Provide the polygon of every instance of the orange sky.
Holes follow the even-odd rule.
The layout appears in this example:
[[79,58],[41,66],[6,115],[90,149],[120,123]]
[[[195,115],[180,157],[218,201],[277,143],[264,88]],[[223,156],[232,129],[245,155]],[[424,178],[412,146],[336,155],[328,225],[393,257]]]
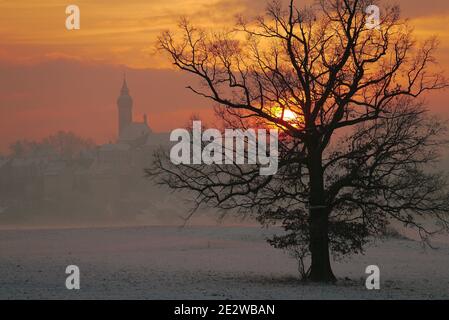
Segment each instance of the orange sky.
[[[168,130],[184,124],[191,113],[210,113],[207,103],[184,89],[191,78],[169,69],[168,60],[154,51],[154,42],[158,34],[163,30],[174,27],[180,16],[188,16],[197,24],[211,29],[231,26],[236,14],[253,16],[261,13],[265,5],[265,0],[82,0],[71,2],[58,0],[0,0],[0,152],[5,152],[12,141],[21,138],[40,138],[59,129],[71,130],[81,135],[92,137],[99,142],[115,139],[116,123],[116,110],[115,103],[121,83],[122,72],[126,70],[131,91],[135,104],[135,116],[139,119],[144,112],[149,114],[150,125],[157,131]],[[403,16],[411,19],[416,28],[416,34],[421,38],[437,34],[441,42],[438,59],[444,69],[449,71],[449,0],[399,0]],[[65,29],[65,7],[70,4],[77,4],[81,11],[81,30],[69,31]],[[448,115],[447,106],[449,95],[447,91],[434,96],[429,101],[433,108]],[[101,118],[101,127],[97,124]]]
[[[199,25],[218,28],[228,25],[234,19],[235,15],[253,9],[262,10],[262,1],[232,0],[97,0],[63,1],[59,0],[5,1],[0,0],[0,35],[2,42],[0,57],[20,62],[27,61],[34,61],[51,58],[64,57],[126,65],[132,67],[141,68],[145,67],[158,68],[167,66],[166,60],[155,55],[153,41],[161,31],[174,26],[180,16],[188,16]],[[72,3],[79,6],[81,14],[81,29],[75,32],[65,30],[65,7]]]

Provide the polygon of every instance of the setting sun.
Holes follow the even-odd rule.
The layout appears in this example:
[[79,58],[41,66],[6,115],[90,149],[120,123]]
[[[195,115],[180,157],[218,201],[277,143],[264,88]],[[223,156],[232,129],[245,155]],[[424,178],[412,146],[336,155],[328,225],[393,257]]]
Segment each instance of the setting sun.
[[300,127],[303,122],[303,116],[297,113],[296,113],[289,109],[285,108],[284,109],[278,106],[272,108],[272,113],[275,117],[283,120],[288,122],[294,126],[296,127]]
[[284,110],[283,119],[283,120],[288,121],[294,122],[298,120],[299,116],[290,110]]

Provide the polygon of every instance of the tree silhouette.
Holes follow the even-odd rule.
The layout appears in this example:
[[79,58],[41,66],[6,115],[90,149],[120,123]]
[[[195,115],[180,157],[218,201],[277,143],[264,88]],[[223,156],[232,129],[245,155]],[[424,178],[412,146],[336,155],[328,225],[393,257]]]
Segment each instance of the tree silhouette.
[[27,157],[49,155],[53,154],[65,160],[73,160],[73,158],[79,157],[80,153],[84,151],[95,149],[95,144],[92,140],[83,138],[78,136],[72,132],[59,131],[46,137],[40,141],[18,140],[10,145],[11,157]]
[[[321,0],[311,7],[299,9],[292,0],[287,8],[277,2],[269,3],[265,15],[253,21],[239,20],[235,29],[213,34],[194,27],[185,19],[181,21],[179,33],[164,32],[159,39],[160,48],[169,54],[177,69],[196,75],[201,85],[188,87],[193,92],[216,103],[216,111],[227,127],[276,126],[280,131],[278,174],[271,176],[259,176],[258,165],[172,165],[163,151],[157,154],[153,166],[145,172],[175,190],[189,190],[195,193],[196,206],[207,205],[253,215],[263,224],[280,223],[286,232],[269,240],[273,246],[293,251],[299,261],[303,276],[313,281],[335,281],[330,262],[330,253],[344,255],[360,252],[369,240],[384,233],[391,220],[401,221],[405,226],[417,228],[425,241],[437,229],[427,229],[422,218],[431,217],[439,222],[439,227],[448,230],[449,195],[444,175],[429,168],[438,158],[443,143],[444,123],[432,117],[424,107],[421,97],[425,92],[444,88],[448,85],[442,74],[433,71],[435,62],[433,54],[438,44],[435,38],[419,44],[414,40],[411,28],[399,15],[399,7],[383,5],[379,30],[366,28],[367,17],[365,11],[372,1],[356,0]],[[310,256],[311,266],[305,269],[303,258]],[[294,119],[285,117],[288,112]]]

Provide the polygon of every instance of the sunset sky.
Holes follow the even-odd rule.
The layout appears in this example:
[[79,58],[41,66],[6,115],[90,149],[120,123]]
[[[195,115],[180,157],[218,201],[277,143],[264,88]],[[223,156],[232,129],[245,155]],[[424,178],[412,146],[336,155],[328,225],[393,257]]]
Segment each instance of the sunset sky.
[[[59,129],[70,130],[101,143],[114,140],[116,135],[116,99],[119,93],[123,72],[127,73],[128,82],[134,101],[134,115],[139,120],[144,112],[148,114],[150,126],[156,131],[165,131],[185,124],[191,113],[210,114],[207,102],[195,96],[184,88],[192,81],[189,77],[173,70],[166,57],[156,52],[154,42],[161,31],[175,27],[180,16],[188,16],[196,24],[210,29],[230,27],[235,20],[235,14],[254,16],[263,12],[266,0],[81,0],[73,2],[57,0],[20,0],[12,1],[0,0],[0,152],[6,152],[9,144],[19,138],[38,139]],[[449,0],[399,0],[403,17],[410,18],[419,39],[438,34],[441,43],[438,58],[442,69],[449,71]],[[69,31],[65,28],[65,7],[70,4],[79,5],[81,13],[81,30]],[[429,98],[429,107],[449,117],[449,90]]]

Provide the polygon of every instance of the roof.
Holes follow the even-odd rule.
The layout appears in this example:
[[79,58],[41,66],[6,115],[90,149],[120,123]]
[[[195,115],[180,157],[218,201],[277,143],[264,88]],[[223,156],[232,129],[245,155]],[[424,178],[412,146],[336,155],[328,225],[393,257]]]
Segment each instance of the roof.
[[13,158],[11,162],[12,166],[15,167],[22,167],[35,166],[40,165],[46,162],[46,161],[40,158]]
[[151,130],[146,123],[142,122],[143,123],[138,123],[134,122],[125,127],[122,132],[119,138],[119,141],[124,142],[132,142],[136,140],[146,136],[151,133]]
[[128,151],[130,148],[130,146],[126,144],[119,143],[117,144],[105,144],[100,147],[99,151],[102,152],[121,151]]
[[1,168],[8,163],[9,163],[10,159],[6,158],[0,158],[0,168]]
[[49,176],[57,176],[62,174],[67,167],[65,163],[63,162],[49,162],[51,163],[46,163],[44,171],[43,170],[44,175]]
[[170,133],[151,133],[147,138],[145,145],[148,146],[166,146],[170,144]]

